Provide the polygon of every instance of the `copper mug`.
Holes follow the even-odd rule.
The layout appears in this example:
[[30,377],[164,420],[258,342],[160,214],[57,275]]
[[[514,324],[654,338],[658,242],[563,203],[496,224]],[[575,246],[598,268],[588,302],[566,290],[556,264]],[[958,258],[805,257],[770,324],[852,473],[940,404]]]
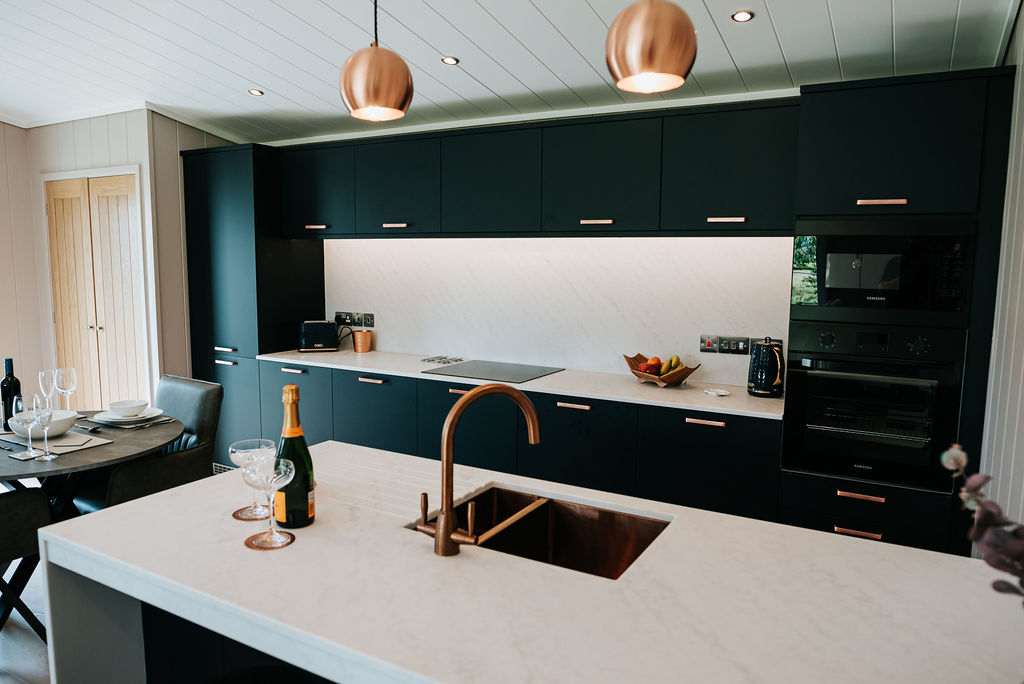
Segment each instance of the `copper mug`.
[[372,335],[372,331],[368,330],[358,330],[353,332],[354,350],[357,353],[363,353],[371,351]]

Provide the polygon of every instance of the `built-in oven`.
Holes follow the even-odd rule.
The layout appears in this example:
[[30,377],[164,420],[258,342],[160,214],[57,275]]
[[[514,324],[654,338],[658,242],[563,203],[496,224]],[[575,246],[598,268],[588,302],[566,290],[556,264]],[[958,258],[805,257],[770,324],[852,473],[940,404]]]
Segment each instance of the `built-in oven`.
[[859,479],[949,493],[953,484],[950,473],[940,466],[940,453],[956,441],[966,336],[963,330],[949,329],[791,321],[786,404],[785,408],[782,466],[787,470]]
[[884,324],[966,327],[973,256],[974,222],[959,220],[928,220],[924,222],[888,221],[837,221],[806,220],[798,222],[793,254],[793,276],[791,292],[791,319]]

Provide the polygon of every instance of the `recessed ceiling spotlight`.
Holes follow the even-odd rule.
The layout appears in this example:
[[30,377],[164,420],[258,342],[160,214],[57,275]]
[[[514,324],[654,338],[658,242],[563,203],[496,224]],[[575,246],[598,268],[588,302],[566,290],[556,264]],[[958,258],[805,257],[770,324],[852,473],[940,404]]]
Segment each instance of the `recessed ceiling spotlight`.
[[444,56],[441,60],[444,64],[452,66],[459,64],[460,60],[456,57],[452,56]]
[[255,96],[262,96],[264,95],[264,91],[256,88],[252,88],[248,90],[248,94]]
[[744,23],[748,22],[753,19],[754,15],[753,11],[747,10],[741,10],[734,12],[731,16],[732,20],[739,23]]

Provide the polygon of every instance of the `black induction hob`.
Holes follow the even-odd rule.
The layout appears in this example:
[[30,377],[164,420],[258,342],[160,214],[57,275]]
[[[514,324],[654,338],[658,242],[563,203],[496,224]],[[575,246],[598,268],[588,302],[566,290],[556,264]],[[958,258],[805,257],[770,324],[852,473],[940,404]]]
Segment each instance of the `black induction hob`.
[[525,382],[564,370],[563,368],[483,361],[466,361],[428,370],[424,370],[423,373],[487,380],[511,383],[520,383]]

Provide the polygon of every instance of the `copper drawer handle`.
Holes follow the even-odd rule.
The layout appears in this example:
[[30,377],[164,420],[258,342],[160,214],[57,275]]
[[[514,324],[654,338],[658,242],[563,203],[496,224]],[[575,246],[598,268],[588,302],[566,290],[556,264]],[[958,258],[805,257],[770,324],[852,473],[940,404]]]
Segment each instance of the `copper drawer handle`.
[[723,421],[714,421],[703,419],[687,417],[685,420],[686,423],[709,426],[718,427],[725,427],[727,422]]
[[908,205],[908,198],[882,198],[880,199],[859,199],[855,201],[858,206],[896,205]]
[[329,227],[325,224],[308,224],[304,226],[305,230],[325,230]]
[[880,503],[885,503],[886,498],[884,497],[875,496],[837,490],[836,492],[837,496],[847,498]]
[[237,362],[223,360],[219,359],[215,359],[214,362],[215,364],[220,365],[233,366],[237,365]]
[[306,369],[298,369],[292,368],[282,367],[280,372],[295,374],[302,374],[306,373]]
[[591,406],[589,405],[577,404],[573,403],[561,402],[556,402],[557,407],[574,409],[578,410],[591,411]]
[[388,229],[389,228],[406,228],[410,225],[406,222],[399,223],[382,223],[382,228]]
[[579,222],[580,225],[610,225],[614,223],[614,219],[580,219]]
[[359,377],[358,380],[359,382],[375,384],[381,384],[385,383],[383,379],[379,379],[363,377]]
[[735,217],[707,217],[706,220],[707,223],[745,223],[747,220],[745,216],[737,216]]
[[450,394],[464,395],[468,393],[468,390],[453,388],[449,388],[448,391]]
[[227,353],[237,352],[237,348],[224,347],[220,346],[214,346],[213,349],[218,352],[229,352]]
[[865,538],[876,540],[882,540],[882,533],[873,533],[835,526],[833,530],[837,533],[855,536]]

